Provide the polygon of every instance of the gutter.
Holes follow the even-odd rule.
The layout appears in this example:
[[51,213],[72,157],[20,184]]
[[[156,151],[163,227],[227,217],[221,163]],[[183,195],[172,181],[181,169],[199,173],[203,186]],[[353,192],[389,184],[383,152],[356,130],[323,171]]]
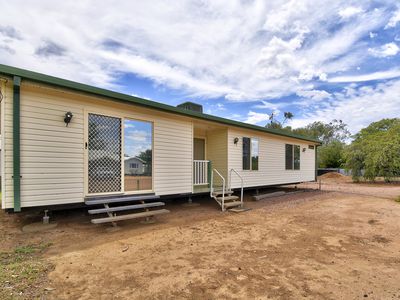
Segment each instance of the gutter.
[[13,78],[13,181],[14,203],[14,212],[21,212],[20,185],[21,178],[20,171],[20,93],[21,77],[15,75]]

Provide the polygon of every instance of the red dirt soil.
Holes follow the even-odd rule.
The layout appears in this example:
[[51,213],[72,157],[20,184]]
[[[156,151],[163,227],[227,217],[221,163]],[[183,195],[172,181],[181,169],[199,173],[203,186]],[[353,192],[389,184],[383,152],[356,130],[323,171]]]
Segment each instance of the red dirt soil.
[[[45,298],[54,299],[267,299],[365,299],[400,299],[400,234],[400,204],[392,200],[400,194],[400,188],[387,188],[386,196],[391,199],[340,192],[315,191],[298,193],[256,202],[250,201],[249,194],[245,206],[253,209],[242,213],[220,212],[217,204],[209,199],[196,199],[202,205],[195,207],[183,207],[179,201],[166,205],[172,212],[168,215],[158,216],[156,224],[144,225],[136,221],[120,222],[121,230],[113,233],[107,231],[108,225],[92,225],[88,216],[81,211],[68,212],[55,214],[52,219],[60,224],[55,230],[33,234],[21,233],[20,227],[33,219],[20,216],[1,216],[1,248],[41,241],[53,242],[45,256],[55,267],[46,285],[55,289],[44,293]],[[348,186],[353,184],[331,184],[337,187]],[[368,189],[362,193],[371,193]]]

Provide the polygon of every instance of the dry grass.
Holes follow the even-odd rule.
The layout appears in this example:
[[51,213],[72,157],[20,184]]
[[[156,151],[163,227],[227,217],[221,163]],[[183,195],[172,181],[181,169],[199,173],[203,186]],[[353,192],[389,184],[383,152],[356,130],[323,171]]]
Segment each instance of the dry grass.
[[51,264],[41,258],[41,255],[51,244],[38,244],[36,245],[29,245],[17,247],[13,251],[0,253],[0,299],[35,299],[40,298],[46,292],[43,286],[47,279],[47,273],[54,268]]

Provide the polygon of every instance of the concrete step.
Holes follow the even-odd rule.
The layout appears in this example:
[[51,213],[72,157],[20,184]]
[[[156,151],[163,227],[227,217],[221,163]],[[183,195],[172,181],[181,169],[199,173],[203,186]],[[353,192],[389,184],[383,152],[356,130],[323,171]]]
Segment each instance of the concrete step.
[[148,217],[162,214],[169,213],[170,211],[166,209],[159,209],[161,210],[156,210],[143,212],[130,214],[112,217],[107,217],[103,218],[93,219],[90,221],[94,224],[99,224],[103,223],[120,221],[125,220],[140,218],[144,217]]

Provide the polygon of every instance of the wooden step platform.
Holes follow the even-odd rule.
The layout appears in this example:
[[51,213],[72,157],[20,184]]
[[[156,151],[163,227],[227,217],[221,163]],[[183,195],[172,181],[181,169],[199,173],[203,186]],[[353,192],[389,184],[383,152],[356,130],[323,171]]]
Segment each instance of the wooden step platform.
[[111,212],[116,212],[129,210],[145,208],[149,208],[154,207],[163,206],[166,204],[163,202],[150,202],[152,203],[137,204],[133,205],[129,205],[113,207],[106,208],[94,209],[88,210],[88,213],[91,214],[95,214]]
[[[93,205],[103,205],[105,208],[97,208],[88,210],[88,214],[98,214],[102,213],[107,214],[107,217],[101,218],[97,218],[90,220],[94,224],[98,224],[111,222],[115,226],[117,221],[140,218],[146,218],[149,222],[148,218],[160,214],[169,213],[169,210],[163,209],[151,210],[149,209],[166,205],[164,202],[145,202],[145,200],[155,200],[161,198],[154,194],[143,194],[141,195],[117,195],[107,196],[89,197],[85,199],[85,204],[90,206]],[[122,215],[117,216],[115,213],[132,210],[136,210],[138,209],[143,209],[144,211]],[[129,202],[140,202],[137,204],[129,204]],[[118,206],[110,207],[109,204]]]
[[[226,201],[230,201],[239,199],[239,197],[234,195],[230,196],[225,196],[224,198],[224,202]],[[215,198],[219,201],[222,201],[222,196],[218,197]]]
[[152,194],[150,195],[144,195],[124,196],[109,196],[95,197],[91,198],[91,197],[85,199],[85,204],[87,205],[91,205],[108,204],[115,203],[130,202],[148,200],[155,200],[160,198],[159,196]]
[[233,207],[238,206],[239,206],[243,203],[240,201],[234,201],[232,202],[225,202],[224,204],[225,208]]
[[139,218],[146,217],[150,217],[167,213],[171,212],[170,211],[166,209],[162,209],[158,210],[148,211],[136,213],[124,215],[109,217],[94,219],[90,221],[94,224],[98,224],[126,220]]
[[[213,192],[213,196],[219,196],[223,194],[222,188],[221,190],[214,190]],[[234,192],[231,190],[226,190],[225,193],[225,195],[232,195]]]

